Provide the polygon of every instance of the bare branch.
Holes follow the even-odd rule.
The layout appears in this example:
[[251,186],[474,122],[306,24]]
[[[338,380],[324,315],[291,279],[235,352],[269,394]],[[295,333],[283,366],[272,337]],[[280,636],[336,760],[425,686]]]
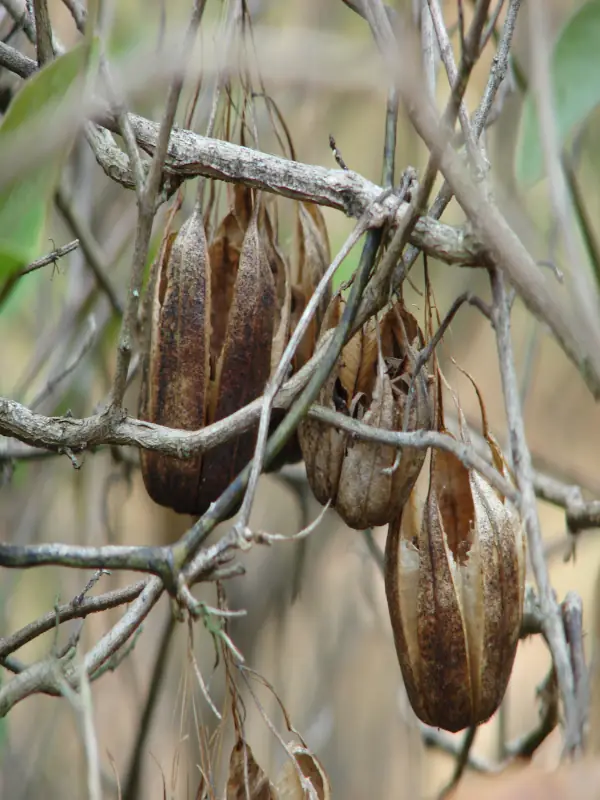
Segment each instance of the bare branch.
[[35,16],[37,52],[38,66],[40,67],[52,60],[54,56],[54,52],[52,40],[52,32],[48,9],[47,0],[33,0],[33,5]]
[[[111,403],[111,408],[120,409],[126,387],[128,367],[132,355],[134,331],[142,285],[143,272],[147,259],[151,233],[156,210],[156,202],[162,178],[166,155],[183,84],[183,74],[178,74],[170,84],[163,116],[158,132],[154,154],[143,187],[137,184],[142,172],[141,161],[136,160],[133,171],[138,197],[138,220],[134,248],[133,261],[126,304],[120,333]],[[184,54],[191,51],[207,0],[195,0],[190,22],[183,43]],[[121,118],[127,142],[131,140],[130,121],[123,113]]]
[[7,278],[0,289],[0,307],[10,295],[14,287],[20,278],[45,266],[51,264],[56,265],[58,259],[63,257],[74,250],[79,246],[79,240],[76,239],[67,244],[57,248],[46,255],[32,262]]
[[39,636],[53,629],[57,624],[74,619],[84,619],[90,614],[99,612],[131,602],[137,598],[146,585],[147,580],[142,580],[123,589],[113,591],[93,597],[88,597],[81,600],[77,598],[66,604],[61,605],[8,637],[0,638],[0,659],[4,658]]
[[546,562],[533,482],[533,469],[525,433],[517,380],[514,364],[510,327],[510,313],[503,277],[499,270],[494,270],[491,275],[494,304],[494,320],[497,342],[497,346],[514,470],[521,494],[520,508],[528,538],[529,555],[538,587],[540,605],[544,620],[545,635],[551,651],[564,710],[566,747],[568,751],[578,752],[582,743],[582,729],[576,701],[573,672],[561,612],[551,585]]

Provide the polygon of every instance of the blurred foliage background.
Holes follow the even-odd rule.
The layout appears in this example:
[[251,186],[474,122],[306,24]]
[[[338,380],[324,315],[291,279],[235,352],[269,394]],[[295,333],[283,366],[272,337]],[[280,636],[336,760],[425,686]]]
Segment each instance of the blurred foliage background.
[[[433,797],[451,774],[453,760],[424,746],[405,697],[390,630],[381,574],[361,534],[345,529],[332,511],[302,552],[299,542],[257,549],[242,557],[248,574],[226,584],[230,607],[247,609],[247,616],[233,622],[232,637],[250,665],[274,685],[298,730],[325,764],[337,799]],[[80,347],[92,314],[98,332],[90,351],[73,372],[36,409],[45,414],[89,415],[106,396],[113,373],[118,327],[80,248],[57,263],[23,278],[0,310],[0,394],[29,404]],[[77,472],[65,455],[0,462],[0,536],[4,541],[148,544],[173,542],[190,522],[154,505],[144,491],[134,451],[124,457],[103,448],[84,454]],[[537,466],[600,497],[599,450],[600,412],[576,372],[551,339],[517,302],[514,314],[514,338],[525,401],[525,423]],[[39,694],[18,705],[0,727],[0,794],[5,799],[85,796],[84,760],[76,720],[69,705]],[[327,138],[332,132],[348,166],[375,182],[381,181],[385,94],[279,86],[271,92],[288,124],[299,160],[335,168]],[[169,646],[164,685],[144,752],[142,798],[163,798],[163,780],[171,797],[194,798],[206,743],[199,734],[198,722],[215,725],[190,666],[188,628],[180,624]],[[172,610],[164,599],[146,622],[130,656],[93,686],[95,718],[107,798],[116,795],[115,770],[124,781],[163,626]],[[94,239],[118,296],[125,297],[136,217],[135,196],[107,179],[82,138],[76,142],[63,173],[63,187],[71,206]],[[562,264],[545,180],[525,191],[516,183],[514,166],[523,96],[514,90],[487,138],[494,188],[503,211],[535,256]],[[494,339],[487,322],[468,306],[457,317],[441,351],[442,364],[474,426],[479,426],[476,397],[449,357],[471,373],[483,392],[493,432],[503,442],[505,423]],[[3,572],[0,588],[0,632],[7,634],[83,590],[88,577],[74,570],[46,568]],[[562,511],[541,503],[540,510],[557,596],[574,587],[583,597],[586,630],[594,634],[596,608],[594,593],[600,550],[595,532],[579,540],[575,559],[563,562],[568,543]],[[249,2],[255,21],[271,25],[333,31],[369,42],[367,26],[341,2],[317,0]],[[130,0],[111,4],[106,28],[110,55],[115,57],[157,37],[162,14],[170,25],[186,21],[188,1]],[[252,527],[292,535],[319,511],[296,470],[263,478]],[[549,656],[540,638],[521,643],[501,722],[509,739],[528,731],[537,722],[536,687],[547,673]],[[600,219],[600,115],[593,111],[578,139],[577,177],[591,220]],[[489,296],[485,274],[435,263],[431,265],[436,301],[442,313],[465,288]],[[248,740],[265,771],[274,776],[284,760],[283,750],[265,723],[252,697],[245,695]],[[192,644],[216,705],[224,704],[224,686],[209,636],[198,624]],[[401,116],[397,149],[398,170],[410,164],[422,170],[427,155],[414,132]],[[56,204],[51,212],[43,252],[76,236]],[[57,0],[49,4],[55,30],[67,47],[79,40],[67,8]],[[81,648],[89,647],[122,613],[118,610],[87,618]],[[500,738],[497,716],[480,730],[474,752],[497,758]],[[473,110],[486,82],[493,50],[490,45],[469,86],[466,103]],[[547,15],[555,36],[580,2],[547,0]],[[336,253],[354,222],[325,208],[332,249]],[[158,121],[164,100],[163,90],[147,94],[131,109]],[[526,14],[521,15],[513,54],[526,77],[528,68]],[[18,653],[27,662],[43,656],[53,644],[49,633]],[[281,713],[269,691],[256,689],[265,710],[285,734]],[[536,756],[545,764],[557,758],[558,736],[551,737]],[[265,118],[259,117],[262,149],[279,152]],[[97,589],[105,591],[131,581],[132,575],[103,576]],[[4,70],[0,75],[0,92],[17,87],[19,80]],[[209,104],[203,103],[193,125],[198,132],[205,131]],[[129,389],[125,404],[133,413],[137,408],[138,382]],[[462,212],[453,203],[443,220],[462,225]],[[410,299],[416,315],[423,313],[422,296],[411,290]],[[410,277],[422,288],[423,269],[419,261]],[[214,603],[214,587],[207,585],[198,594]],[[33,56],[33,50],[19,33],[16,46]],[[444,2],[449,22],[455,19],[456,3]],[[155,247],[160,239],[164,208],[155,225]],[[357,251],[343,264],[347,275],[356,263]],[[218,16],[221,4],[209,2],[208,15]],[[439,103],[448,95],[440,71]],[[231,742],[226,739],[222,751],[225,765]],[[61,628],[61,642],[72,629],[68,623]],[[586,645],[593,648],[596,634],[587,636]],[[283,245],[291,248],[291,228]],[[374,536],[383,545],[384,529]],[[0,33],[11,26],[5,17]]]

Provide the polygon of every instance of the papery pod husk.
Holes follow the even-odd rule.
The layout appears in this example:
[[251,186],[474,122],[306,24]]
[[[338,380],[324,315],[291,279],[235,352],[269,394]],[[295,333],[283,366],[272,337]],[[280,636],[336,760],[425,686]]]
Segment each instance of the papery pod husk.
[[[276,368],[284,348],[294,331],[307,304],[330,263],[330,248],[325,222],[319,206],[311,203],[298,203],[297,236],[297,254],[294,271],[287,291],[283,297],[283,308],[286,312],[286,317],[282,314],[279,331],[275,336],[272,358],[272,371]],[[328,287],[299,344],[292,360],[292,369],[294,373],[307,363],[315,352],[318,333],[332,293]],[[269,466],[267,471],[278,470],[286,464],[296,463],[302,459],[302,452],[296,431]],[[272,232],[272,226],[267,216],[265,228],[267,232],[267,250],[273,251],[274,261],[281,260]],[[274,431],[286,415],[283,410],[274,409],[271,416],[270,434]]]
[[[295,290],[292,315],[292,332],[305,307],[331,262],[330,246],[324,217],[318,205],[306,202],[301,202],[297,204],[296,259],[292,275],[292,283]],[[322,326],[323,320],[331,299],[331,291],[328,287],[306,332],[294,366],[296,371],[314,354],[318,333]]]
[[[211,377],[210,398],[207,423],[212,423],[225,418],[262,394],[270,374],[275,312],[275,289],[273,276],[258,227],[258,209],[254,210],[244,235],[237,266],[231,302],[223,311],[226,315],[226,323],[221,351],[214,347],[211,337]],[[202,503],[200,513],[204,513],[250,460],[254,451],[257,431],[256,427],[209,451],[204,460],[200,487]],[[213,278],[223,265],[215,258],[211,263]],[[229,268],[235,261],[227,254]]]
[[[298,317],[292,318],[292,291],[290,268],[278,245],[271,216],[265,207],[263,214],[263,240],[267,256],[274,279],[276,302],[276,312],[274,322],[274,331],[271,355],[271,375],[276,370],[289,340],[292,328],[297,322]],[[302,456],[297,434],[295,431],[281,450],[264,471],[271,472],[281,469],[284,465],[296,463],[301,460]],[[285,416],[286,412],[282,409],[272,409],[269,436],[273,433]],[[293,360],[291,368],[297,367]]]
[[[389,446],[356,439],[316,420],[305,419],[298,430],[309,482],[314,494],[321,503],[331,502],[347,525],[358,530],[389,523],[407,500],[425,458],[424,451],[404,448],[395,469],[397,449]],[[402,430],[408,390],[416,357],[424,343],[422,334],[414,318],[399,301],[386,312],[380,321],[370,320],[346,345],[335,368],[321,390],[318,402],[326,407],[359,419],[366,424],[386,430]],[[406,430],[428,429],[432,423],[432,407],[427,371],[424,367],[417,378]],[[323,327],[333,327],[338,320],[343,302],[337,298],[327,311]]]
[[[521,519],[509,503],[479,474],[466,468],[455,456],[445,451],[432,450],[428,494],[422,510],[418,510],[416,492],[389,527],[385,560],[385,584],[391,622],[398,656],[409,699],[416,714],[424,723],[454,732],[486,721],[497,709],[505,693],[515,657],[521,624],[525,581],[525,539]],[[441,422],[439,430],[446,432]]]
[[226,787],[225,800],[278,800],[278,795],[268,777],[256,761],[249,745],[243,739],[238,738],[231,752],[228,778]]
[[271,354],[271,375],[275,372],[290,337],[292,293],[290,267],[279,247],[273,221],[267,206],[262,206],[260,214],[260,229],[262,233],[262,241],[267,259],[273,276],[275,295],[274,333]]
[[[221,222],[209,250],[205,238],[202,213],[198,207],[176,236],[169,238],[153,279],[153,297],[150,342],[144,359],[140,407],[140,418],[171,427],[196,430],[228,416],[262,394],[270,373],[276,306],[274,277],[258,226],[260,206],[251,207],[251,190],[236,187],[234,207]],[[143,451],[142,472],[148,493],[159,504],[196,516],[203,515],[253,456],[257,426],[202,455],[184,460]]]
[[332,792],[329,778],[319,759],[309,750],[305,746],[291,742],[287,747],[296,764],[292,763],[290,757],[286,759],[275,783],[277,795],[277,800],[305,800],[307,793],[303,788],[297,772],[298,768],[305,779],[309,780],[318,800],[331,800]]
[[[207,248],[201,212],[197,208],[177,234],[169,236],[162,255],[155,267],[149,290],[152,298],[149,323],[149,342],[142,361],[142,381],[139,412],[139,418],[170,427],[195,430],[205,426],[209,373],[209,349],[210,321],[209,317],[210,279]],[[170,507],[180,513],[197,514],[202,455],[182,460],[142,449],[140,456],[143,480],[150,497],[161,505]]]
[[251,189],[236,184],[234,188],[234,206],[225,216],[218,226],[214,237],[210,244],[209,254],[212,284],[211,309],[211,352],[220,354],[225,338],[229,307],[231,307],[240,257],[246,231],[249,225],[252,212],[251,201]]

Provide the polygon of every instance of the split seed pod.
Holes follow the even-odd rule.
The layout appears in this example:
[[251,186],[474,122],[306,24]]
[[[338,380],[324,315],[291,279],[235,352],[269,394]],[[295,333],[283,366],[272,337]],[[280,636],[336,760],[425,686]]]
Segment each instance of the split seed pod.
[[[250,212],[248,190],[236,190],[236,208],[222,221],[209,252],[201,212],[197,209],[167,248],[159,265],[154,289],[149,352],[142,386],[140,414],[143,419],[173,427],[194,430],[226,417],[260,395],[269,377],[276,311],[274,279],[258,227],[259,207]],[[202,515],[219,496],[252,457],[256,438],[256,428],[187,461],[147,452],[142,455],[142,472],[147,490],[154,500],[181,513]]]
[[[302,202],[297,205],[296,256],[292,277],[291,329],[292,333],[299,319],[318,284],[331,263],[330,247],[324,217],[318,205]],[[328,289],[324,295],[311,322],[306,331],[296,352],[293,364],[294,371],[298,371],[314,353],[318,335],[332,295]]]
[[[371,320],[353,337],[342,351],[339,361],[320,393],[319,403],[377,428],[392,431],[426,429],[432,425],[432,410],[427,371],[423,368],[413,383],[413,372],[418,351],[424,346],[423,336],[415,319],[400,302],[387,311],[380,321]],[[407,448],[398,453],[395,447],[359,440],[315,420],[305,419],[298,430],[310,486],[320,503],[331,502],[348,526],[358,529],[387,524],[396,516],[406,501],[421,469],[425,456],[424,452]],[[336,300],[328,311],[324,327],[335,326],[341,310],[341,302]]]
[[[522,618],[525,578],[525,539],[521,520],[509,501],[476,472],[465,467],[453,454],[439,450],[432,450],[428,493],[423,509],[417,509],[416,490],[404,510],[390,525],[386,546],[385,584],[390,616],[399,661],[411,706],[422,722],[453,732],[486,721],[497,709],[505,693],[515,656]],[[484,431],[498,472],[508,479],[508,471],[497,444],[488,433],[484,418]],[[468,443],[466,425],[459,408],[462,441]],[[447,433],[440,418],[439,429]]]
[[[279,327],[280,335],[274,344],[272,356],[272,366],[274,370],[309,300],[329,266],[331,259],[329,241],[324,218],[318,205],[301,201],[297,206],[296,249],[293,271],[289,269],[287,285],[282,307],[287,313],[282,315]],[[328,287],[296,350],[292,363],[293,372],[297,372],[314,354],[318,333],[332,293]],[[285,465],[299,462],[303,458],[296,430],[269,466],[267,471],[277,470]],[[267,235],[267,251],[275,261],[284,262],[272,234],[273,227],[268,223],[265,227]],[[282,409],[272,409],[270,433],[276,429],[286,415]],[[275,275],[284,272],[281,268]]]

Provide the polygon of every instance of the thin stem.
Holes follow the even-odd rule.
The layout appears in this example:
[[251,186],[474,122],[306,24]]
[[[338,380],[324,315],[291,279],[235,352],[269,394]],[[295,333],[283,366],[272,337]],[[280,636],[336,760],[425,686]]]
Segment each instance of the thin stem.
[[142,714],[139,720],[138,728],[123,790],[123,800],[136,800],[140,793],[141,787],[140,783],[144,754],[158,700],[166,677],[168,660],[171,650],[171,644],[176,628],[176,618],[169,609],[169,615],[164,624],[157,649],[149,686]]
[[[128,368],[132,353],[134,332],[138,309],[144,270],[146,264],[157,199],[162,177],[163,170],[180,95],[183,87],[183,73],[172,79],[168,92],[163,116],[160,126],[156,146],[147,176],[144,183],[143,191],[138,191],[138,220],[134,248],[133,262],[127,299],[120,335],[111,404],[112,409],[121,409],[126,386]],[[190,54],[207,0],[195,0],[193,10],[183,44],[183,52]]]
[[20,278],[45,266],[52,264],[56,268],[58,260],[74,250],[79,246],[79,239],[75,239],[69,243],[55,249],[46,255],[32,262],[19,270],[6,279],[0,290],[0,307],[6,302]]
[[528,539],[530,559],[538,588],[540,605],[545,621],[545,634],[552,656],[564,709],[566,747],[569,752],[579,752],[582,742],[581,723],[576,701],[573,672],[560,608],[551,585],[544,553],[544,547],[533,482],[533,467],[524,429],[510,329],[510,312],[502,273],[498,269],[491,271],[492,291],[494,302],[494,323],[504,398],[508,424],[513,467],[521,495],[520,507]]

